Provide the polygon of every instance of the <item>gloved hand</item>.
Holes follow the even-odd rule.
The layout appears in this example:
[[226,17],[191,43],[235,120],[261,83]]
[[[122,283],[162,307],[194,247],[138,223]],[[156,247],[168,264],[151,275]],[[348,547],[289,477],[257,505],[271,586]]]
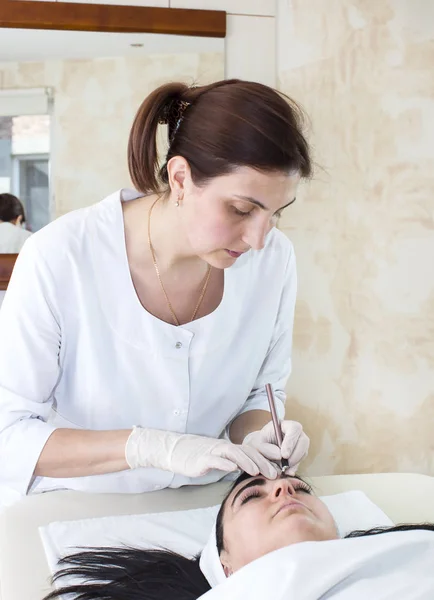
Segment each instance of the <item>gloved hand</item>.
[[310,440],[304,432],[301,424],[297,422],[289,420],[282,420],[281,425],[283,439],[281,449],[278,445],[272,420],[266,424],[261,430],[249,433],[243,440],[243,447],[250,445],[258,451],[265,457],[272,461],[278,462],[282,459],[288,459],[289,468],[287,474],[295,474],[300,463],[307,455],[310,443]]
[[134,427],[127,441],[125,449],[125,457],[130,468],[147,467],[157,468],[190,477],[198,477],[213,469],[230,472],[240,469],[253,476],[261,473],[266,477],[272,479],[276,478],[278,473],[276,467],[265,458],[262,453],[250,445],[236,445],[227,440],[146,428]]

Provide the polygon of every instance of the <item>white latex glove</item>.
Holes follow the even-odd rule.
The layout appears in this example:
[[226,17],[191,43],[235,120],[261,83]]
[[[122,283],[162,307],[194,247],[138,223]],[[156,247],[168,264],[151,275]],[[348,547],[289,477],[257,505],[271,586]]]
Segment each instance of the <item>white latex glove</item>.
[[157,468],[190,477],[199,477],[214,469],[226,472],[231,472],[239,469],[248,473],[253,476],[261,473],[266,477],[272,479],[278,476],[277,469],[256,449],[251,445],[246,446],[236,445],[227,440],[206,437],[138,427],[134,427],[127,441],[125,449],[125,457],[130,468],[147,467]]
[[261,430],[249,433],[245,438],[243,442],[243,447],[249,445],[256,449],[265,457],[272,461],[279,462],[283,459],[288,459],[289,468],[287,474],[295,474],[301,461],[305,458],[308,453],[310,442],[309,438],[304,432],[301,424],[297,422],[289,420],[284,420],[280,422],[282,431],[283,439],[281,448],[277,445],[277,441],[272,420],[266,424]]

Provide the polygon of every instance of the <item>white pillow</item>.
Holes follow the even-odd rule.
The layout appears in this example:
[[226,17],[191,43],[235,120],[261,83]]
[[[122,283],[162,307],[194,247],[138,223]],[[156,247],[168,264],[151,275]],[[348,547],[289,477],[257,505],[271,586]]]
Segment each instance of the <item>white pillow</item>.
[[365,530],[380,526],[392,526],[394,523],[388,516],[361,491],[350,491],[334,495],[321,497],[333,516],[337,525],[340,536],[343,537],[352,531],[357,530]]
[[[216,517],[219,506],[184,511],[180,511],[150,514],[126,515],[69,521],[55,522],[39,528],[48,563],[52,573],[56,571],[59,558],[74,552],[77,547],[101,546],[106,547],[124,545],[143,548],[162,547],[190,556],[200,553],[206,542]],[[394,525],[384,512],[377,506],[361,491],[351,491],[321,498],[328,507],[336,522],[341,536],[355,529],[367,529],[377,526]]]

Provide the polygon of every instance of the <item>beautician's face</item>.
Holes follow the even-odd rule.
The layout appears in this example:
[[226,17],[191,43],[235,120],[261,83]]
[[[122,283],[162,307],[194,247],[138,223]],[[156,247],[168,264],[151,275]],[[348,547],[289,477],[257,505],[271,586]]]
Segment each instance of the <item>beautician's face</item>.
[[240,483],[231,493],[226,503],[223,516],[224,548],[220,556],[226,575],[228,575],[254,560],[274,550],[293,544],[306,541],[322,541],[336,539],[338,535],[335,523],[325,504],[310,492],[309,487],[303,482],[295,478],[284,476],[276,480],[268,480],[260,476],[249,478]]
[[283,209],[295,199],[300,176],[296,174],[289,175],[281,172],[261,172],[248,167],[240,167],[230,174],[214,178],[200,188],[194,185],[188,173],[184,181],[184,193],[180,208],[181,224],[192,252],[216,268],[230,267],[240,255],[252,249],[259,250],[264,247],[266,236],[276,224]]

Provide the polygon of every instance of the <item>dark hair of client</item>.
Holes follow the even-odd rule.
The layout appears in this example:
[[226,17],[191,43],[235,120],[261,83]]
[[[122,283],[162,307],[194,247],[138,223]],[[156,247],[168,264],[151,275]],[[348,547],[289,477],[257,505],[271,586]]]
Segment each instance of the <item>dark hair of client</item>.
[[7,222],[11,222],[16,221],[17,217],[22,217],[22,222],[25,222],[25,217],[24,208],[22,204],[19,199],[15,196],[11,194],[7,193],[0,193],[0,221]]
[[[189,558],[168,550],[143,549],[124,547],[115,548],[94,548],[65,557],[59,561],[59,565],[66,567],[54,574],[53,581],[57,583],[65,577],[78,579],[85,582],[71,583],[48,594],[43,600],[59,600],[65,596],[71,600],[195,600],[210,590],[210,586],[199,568],[199,555],[193,558]],[[434,531],[434,524],[405,524],[389,527],[380,527],[365,531],[355,531],[348,534],[346,538],[360,537],[388,532],[415,530],[427,530]],[[223,546],[223,517],[225,504],[232,491],[242,482],[252,476],[242,473],[233,484],[223,501],[217,517],[216,528],[217,546],[220,553]]]

